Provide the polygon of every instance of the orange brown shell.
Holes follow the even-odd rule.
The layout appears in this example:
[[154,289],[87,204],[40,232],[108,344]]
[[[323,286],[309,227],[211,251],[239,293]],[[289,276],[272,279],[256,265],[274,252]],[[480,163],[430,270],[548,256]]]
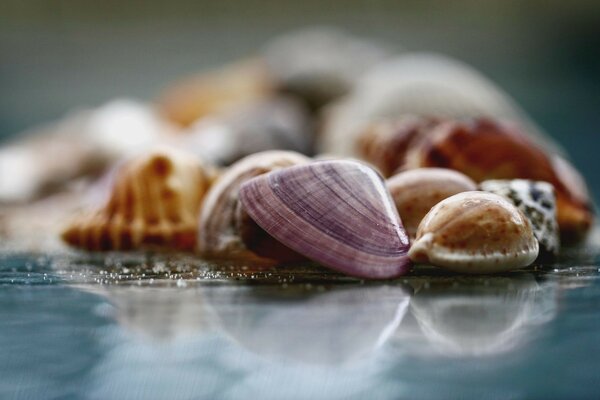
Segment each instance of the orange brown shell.
[[356,144],[356,151],[359,157],[367,161],[377,167],[384,176],[388,177],[395,173],[404,162],[405,156],[410,147],[419,140],[419,138],[427,133],[438,122],[433,119],[414,116],[405,116],[400,119],[381,121],[368,125],[364,131],[358,136]]
[[592,226],[594,216],[589,198],[583,180],[572,166],[557,156],[549,156],[524,135],[514,127],[484,119],[479,119],[468,123],[451,121],[438,124],[432,132],[407,154],[405,168],[437,167],[453,169],[461,172],[478,182],[491,179],[524,179],[549,182],[555,187],[557,198],[557,219],[561,234],[561,239],[567,242],[577,241],[584,237]]
[[62,233],[63,240],[70,245],[92,251],[152,249],[189,251],[195,248],[197,232],[197,218],[203,198],[212,182],[214,171],[201,163],[196,157],[168,148],[161,148],[131,159],[116,171],[113,185],[107,203],[99,209],[76,216],[66,227]]

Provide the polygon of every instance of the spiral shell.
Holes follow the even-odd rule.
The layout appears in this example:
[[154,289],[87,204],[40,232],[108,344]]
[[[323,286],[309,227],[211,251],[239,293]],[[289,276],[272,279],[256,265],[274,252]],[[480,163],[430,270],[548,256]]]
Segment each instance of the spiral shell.
[[193,250],[196,242],[197,218],[202,201],[214,177],[214,171],[189,154],[165,147],[153,150],[131,159],[115,172],[114,181],[108,201],[102,208],[75,217],[62,232],[62,239],[72,246],[94,251],[113,250],[159,249],[164,250]]
[[409,252],[409,257],[415,262],[426,262],[458,272],[471,273],[487,273],[502,272],[527,266],[537,258],[539,247],[538,242],[535,238],[529,221],[517,208],[504,197],[491,193],[471,191],[457,194],[444,200],[433,207],[420,224],[416,238]]
[[591,203],[585,183],[574,168],[560,157],[548,155],[527,138],[517,127],[487,119],[477,119],[469,122],[448,121],[440,124],[415,147],[407,154],[405,168],[436,167],[453,169],[461,172],[478,182],[493,179],[524,179],[549,182],[555,187],[557,200],[557,218],[562,241],[571,242],[584,238],[592,225],[594,218]]
[[429,212],[431,208],[441,201],[455,194],[467,191],[473,191],[477,189],[477,185],[469,178],[460,172],[439,168],[421,168],[403,172],[393,176],[387,180],[386,184],[398,211],[404,226],[410,238],[415,238],[419,224],[424,216]]
[[208,257],[227,258],[259,259],[263,258],[280,260],[300,257],[272,238],[256,225],[248,216],[239,203],[239,188],[246,181],[257,176],[276,170],[309,162],[309,158],[298,153],[285,151],[265,151],[248,156],[234,164],[224,172],[211,189],[206,197],[199,221],[198,247],[201,254]]

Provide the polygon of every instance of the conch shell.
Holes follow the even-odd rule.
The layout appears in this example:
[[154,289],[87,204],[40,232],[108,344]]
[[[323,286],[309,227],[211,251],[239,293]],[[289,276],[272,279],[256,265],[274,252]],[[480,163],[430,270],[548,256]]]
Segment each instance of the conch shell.
[[470,122],[457,122],[453,121],[441,123],[407,154],[405,168],[436,167],[453,169],[461,172],[478,182],[491,179],[524,179],[549,182],[555,187],[557,200],[557,219],[562,240],[567,243],[577,241],[585,237],[592,225],[594,218],[590,199],[584,181],[578,173],[568,162],[556,155],[552,156],[544,152],[515,127],[487,119],[477,119]]
[[472,191],[457,194],[444,200],[433,207],[420,224],[416,238],[408,254],[413,262],[426,262],[458,272],[469,273],[486,273],[503,272],[530,265],[538,257],[539,245],[529,221],[507,198],[491,193]]
[[131,159],[115,171],[114,181],[108,201],[104,206],[97,210],[77,216],[67,226],[62,233],[63,240],[72,246],[94,251],[152,249],[189,251],[195,248],[197,233],[197,218],[203,198],[214,178],[214,170],[206,166],[197,158],[181,151],[165,147],[153,150]]
[[297,259],[301,257],[271,237],[258,226],[247,214],[242,208],[239,199],[239,189],[242,184],[252,178],[282,168],[308,163],[310,159],[296,152],[284,151],[265,151],[248,156],[235,163],[223,173],[208,193],[204,203],[199,222],[198,249],[203,256],[219,258],[237,258],[256,261]]

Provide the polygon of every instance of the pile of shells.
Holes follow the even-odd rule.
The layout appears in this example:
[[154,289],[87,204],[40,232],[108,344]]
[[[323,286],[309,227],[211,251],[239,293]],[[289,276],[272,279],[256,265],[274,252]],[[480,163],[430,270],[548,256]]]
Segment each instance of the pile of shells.
[[[394,55],[389,47],[335,30],[319,29],[298,32],[270,42],[256,56],[179,81],[167,88],[153,105],[122,100],[84,113],[0,150],[0,203],[24,204],[82,181],[83,191],[103,200],[68,219],[62,229],[62,240],[71,247],[88,251],[183,251],[218,260],[244,260],[273,268],[288,263],[315,263],[357,278],[386,279],[404,275],[423,262],[461,273],[497,273],[527,267],[542,257],[559,255],[561,244],[581,243],[594,224],[594,211],[586,183],[560,150],[500,89],[472,68],[442,56],[427,54]],[[0,236],[11,216],[0,207]],[[86,185],[103,172],[101,184]]]

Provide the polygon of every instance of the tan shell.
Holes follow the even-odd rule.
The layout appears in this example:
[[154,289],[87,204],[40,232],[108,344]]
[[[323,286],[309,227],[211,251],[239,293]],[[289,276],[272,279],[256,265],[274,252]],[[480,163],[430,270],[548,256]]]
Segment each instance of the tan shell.
[[272,93],[273,89],[269,74],[263,62],[255,59],[241,61],[216,70],[201,73],[181,80],[168,87],[158,101],[159,108],[168,119],[182,126],[187,126],[204,116],[222,112],[237,106],[250,103],[256,100],[261,99]]
[[414,238],[421,221],[434,205],[447,198],[458,193],[477,190],[477,185],[469,178],[460,172],[439,168],[421,168],[400,173],[388,179],[386,183],[388,189],[397,208],[403,224],[410,238]]
[[205,194],[212,183],[214,171],[189,154],[169,148],[160,148],[131,159],[115,172],[114,182],[107,204],[97,210],[77,216],[68,224],[62,233],[63,240],[73,246],[91,250],[125,250],[142,249],[193,250],[196,243],[198,213]]
[[432,132],[407,154],[405,168],[433,167],[450,168],[461,172],[478,182],[491,179],[524,179],[549,182],[555,187],[557,200],[557,219],[562,241],[571,242],[582,239],[591,228],[594,218],[590,200],[585,183],[574,168],[559,156],[549,156],[530,140],[516,127],[486,119],[478,119],[471,122],[446,122],[437,125]]
[[368,125],[358,137],[356,144],[356,152],[358,156],[376,166],[386,178],[395,173],[403,164],[405,156],[412,144],[418,142],[420,137],[426,134],[438,121],[433,119],[408,115],[397,119],[382,121]]
[[220,258],[227,258],[260,259],[256,253],[262,254],[264,249],[266,258],[285,259],[290,255],[295,258],[289,249],[273,239],[254,223],[242,208],[238,198],[240,186],[249,179],[275,170],[309,162],[309,158],[298,153],[286,151],[265,151],[248,156],[234,164],[217,180],[207,195],[200,217],[199,224],[198,246],[199,250],[204,256]]
[[487,273],[502,272],[527,266],[536,259],[539,251],[538,242],[535,238],[529,221],[515,206],[502,196],[484,192],[471,191],[458,194],[444,200],[433,207],[420,224],[416,238],[409,252],[409,257],[415,262],[421,263],[426,262],[458,272],[471,273]]

